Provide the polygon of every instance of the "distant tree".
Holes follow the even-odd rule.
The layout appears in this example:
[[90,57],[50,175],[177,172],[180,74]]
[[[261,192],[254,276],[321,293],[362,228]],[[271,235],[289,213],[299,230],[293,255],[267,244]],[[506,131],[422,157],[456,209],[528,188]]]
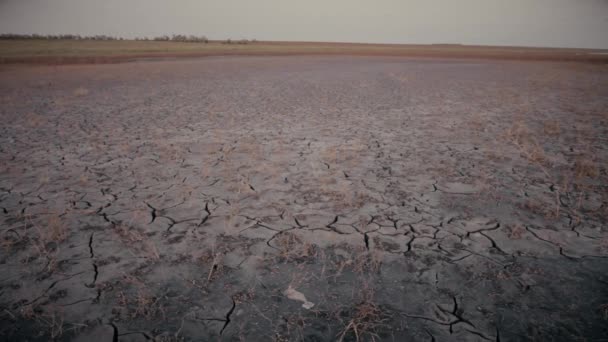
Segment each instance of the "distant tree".
[[[20,34],[7,33],[3,34],[0,34],[0,40],[30,40],[34,39],[43,40],[85,40],[106,41],[123,40],[125,38],[106,35],[83,36],[75,34],[42,35],[38,34]],[[208,38],[204,36],[187,35],[174,35],[172,36],[164,35],[162,36],[155,37],[151,40],[157,41],[171,41],[182,42],[205,43],[209,42]],[[135,37],[134,40],[139,41],[146,41],[150,40],[148,37]],[[227,42],[230,45],[232,42],[229,38]]]

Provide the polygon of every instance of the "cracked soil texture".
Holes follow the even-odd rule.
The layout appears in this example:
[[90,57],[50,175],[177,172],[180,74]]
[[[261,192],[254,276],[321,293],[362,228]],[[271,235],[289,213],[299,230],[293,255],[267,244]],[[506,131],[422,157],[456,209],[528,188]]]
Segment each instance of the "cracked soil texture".
[[608,66],[599,64],[390,58],[384,57],[236,57],[151,61],[106,65],[5,67],[0,72],[0,275],[0,335],[3,340],[195,341],[606,341],[608,334]]

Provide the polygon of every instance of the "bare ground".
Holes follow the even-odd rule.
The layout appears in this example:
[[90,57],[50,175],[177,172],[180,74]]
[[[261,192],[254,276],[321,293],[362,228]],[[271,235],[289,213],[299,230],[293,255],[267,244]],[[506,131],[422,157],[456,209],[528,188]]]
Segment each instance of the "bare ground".
[[608,67],[603,65],[539,62],[343,57],[234,57],[79,66],[5,67],[0,73],[0,242],[0,336],[5,340],[138,341],[142,340],[415,341],[605,341],[608,334]]
[[11,64],[45,64],[50,65],[75,64],[117,63],[149,59],[167,59],[246,55],[251,56],[289,56],[318,55],[417,57],[463,59],[475,58],[509,60],[565,61],[608,64],[608,50],[600,49],[545,48],[502,46],[480,46],[453,44],[433,44],[429,45],[395,44],[328,43],[316,42],[249,42],[242,44],[215,41],[207,43],[193,43],[183,42],[118,40],[110,41],[82,40],[0,40],[0,65]]

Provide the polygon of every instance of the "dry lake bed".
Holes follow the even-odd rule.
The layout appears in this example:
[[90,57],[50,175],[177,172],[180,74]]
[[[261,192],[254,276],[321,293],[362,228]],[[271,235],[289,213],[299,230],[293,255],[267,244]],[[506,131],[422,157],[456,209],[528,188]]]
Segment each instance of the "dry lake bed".
[[245,57],[150,60],[108,65],[1,66],[0,80],[0,340],[146,341],[608,341],[608,64],[331,56]]

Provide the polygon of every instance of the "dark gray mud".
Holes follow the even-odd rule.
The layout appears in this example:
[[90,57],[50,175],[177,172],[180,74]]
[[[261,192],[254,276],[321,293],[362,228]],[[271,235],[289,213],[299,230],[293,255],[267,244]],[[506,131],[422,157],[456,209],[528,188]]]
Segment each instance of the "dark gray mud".
[[0,242],[0,335],[3,340],[160,341],[184,340],[265,341],[600,341],[608,337],[608,68],[603,65],[567,64],[533,62],[420,60],[376,57],[229,57],[105,65],[6,68],[0,72]]

